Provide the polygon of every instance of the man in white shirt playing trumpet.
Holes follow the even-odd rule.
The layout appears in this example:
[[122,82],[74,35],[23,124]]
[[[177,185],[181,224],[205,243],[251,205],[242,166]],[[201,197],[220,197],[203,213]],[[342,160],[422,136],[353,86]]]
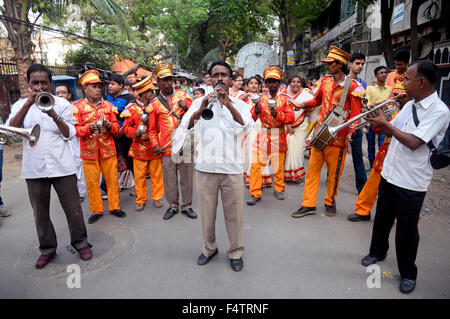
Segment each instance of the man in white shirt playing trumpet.
[[[216,61],[211,64],[209,71],[215,91],[203,98],[196,100],[183,118],[179,128],[189,131],[193,130],[199,141],[195,163],[197,192],[202,225],[204,245],[202,254],[198,258],[198,265],[206,265],[218,252],[215,233],[215,224],[219,190],[221,191],[222,201],[226,226],[229,238],[229,248],[227,252],[233,271],[241,271],[243,267],[242,255],[244,251],[243,238],[243,191],[244,153],[241,146],[243,136],[248,133],[254,124],[246,103],[229,95],[232,71],[230,66],[225,61]],[[206,109],[210,109],[213,114],[212,118],[202,117]]]

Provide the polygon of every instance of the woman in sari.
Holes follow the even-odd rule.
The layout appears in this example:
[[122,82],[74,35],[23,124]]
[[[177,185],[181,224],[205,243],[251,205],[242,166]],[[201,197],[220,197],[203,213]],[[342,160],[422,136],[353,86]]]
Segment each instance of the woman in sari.
[[[261,127],[261,122],[259,118],[258,118],[251,133],[245,138],[244,145],[245,154],[244,171],[244,178],[246,186],[249,186],[249,182],[250,174],[252,163],[252,153],[254,148],[257,135]],[[261,94],[262,84],[258,77],[252,76],[254,77],[249,78],[248,85],[248,91],[246,95],[241,97],[247,98],[244,100],[248,105],[251,110],[252,105],[251,98],[253,94]],[[262,176],[262,187],[269,187],[272,185],[272,181],[270,173],[270,168],[268,163],[264,169]]]
[[[295,122],[290,125],[286,125],[287,131],[287,140],[288,150],[286,154],[284,180],[292,182],[301,183],[302,178],[305,174],[304,163],[304,158],[306,134],[308,123],[305,119],[305,113],[303,108],[299,111],[295,111]],[[294,105],[312,99],[313,97],[310,90],[306,87],[306,81],[298,76],[295,76],[289,80],[289,87],[286,93],[290,98],[290,103]]]

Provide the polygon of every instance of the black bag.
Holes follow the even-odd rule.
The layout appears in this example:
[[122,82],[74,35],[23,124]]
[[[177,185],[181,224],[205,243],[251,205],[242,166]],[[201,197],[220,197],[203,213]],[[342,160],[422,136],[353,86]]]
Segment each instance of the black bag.
[[[450,124],[445,133],[443,140],[439,144],[437,149],[431,140],[427,144],[431,151],[430,162],[434,169],[440,169],[446,167],[450,164]],[[416,126],[421,122],[418,119],[416,109],[414,104],[412,108],[413,112],[413,119]]]
[[439,144],[437,148],[431,149],[432,153],[430,157],[430,161],[433,168],[436,169],[440,169],[445,167],[449,165],[450,163],[450,124],[447,129],[443,139]]

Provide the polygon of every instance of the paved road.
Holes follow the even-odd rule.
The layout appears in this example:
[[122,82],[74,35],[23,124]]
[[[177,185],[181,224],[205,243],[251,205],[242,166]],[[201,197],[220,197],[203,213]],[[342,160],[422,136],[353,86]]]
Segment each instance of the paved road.
[[[88,225],[88,234],[93,245],[94,258],[87,262],[81,261],[64,248],[69,242],[66,222],[55,193],[52,194],[51,212],[60,245],[56,260],[41,271],[33,268],[38,255],[36,231],[24,181],[15,177],[2,184],[2,194],[14,216],[1,219],[0,236],[0,298],[356,298],[450,298],[450,255],[448,199],[444,199],[444,209],[433,209],[428,213],[423,213],[419,224],[421,236],[417,263],[419,270],[417,289],[407,297],[398,291],[399,279],[395,256],[395,249],[391,249],[386,260],[380,264],[382,287],[369,289],[366,284],[369,274],[360,264],[361,258],[368,252],[373,222],[349,223],[346,218],[353,210],[356,193],[354,186],[352,162],[349,155],[338,197],[338,215],[331,218],[321,213],[301,219],[292,219],[289,214],[299,207],[304,185],[288,184],[285,201],[274,200],[272,187],[264,189],[263,200],[253,207],[246,206],[244,211],[245,239],[244,270],[239,273],[233,272],[226,256],[228,242],[223,220],[222,207],[219,207],[217,226],[218,255],[210,264],[201,267],[196,265],[196,260],[201,251],[202,241],[200,219],[192,220],[180,214],[168,221],[162,219],[165,208],[146,207],[142,212],[135,212],[133,199],[126,190],[120,194],[121,206],[129,215],[122,220],[108,214],[93,225]],[[81,288],[68,289],[67,284],[67,264],[77,263],[81,270]],[[439,172],[433,183],[434,189],[448,188],[449,171]],[[318,203],[322,203],[325,187],[323,170]],[[89,206],[87,200],[82,204],[86,221],[89,215]],[[433,202],[432,192],[427,195],[427,204]],[[391,248],[395,247],[391,233]],[[198,207],[194,197],[194,210]]]

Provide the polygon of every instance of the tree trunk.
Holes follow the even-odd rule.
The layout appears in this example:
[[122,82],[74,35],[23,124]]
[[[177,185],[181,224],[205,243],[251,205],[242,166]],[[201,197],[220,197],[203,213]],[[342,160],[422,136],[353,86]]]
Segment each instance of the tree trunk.
[[390,69],[394,69],[393,49],[390,28],[391,21],[394,5],[394,0],[381,0],[381,10],[380,10],[382,18],[381,27],[381,42],[383,50],[384,57],[386,61],[387,67]]
[[418,60],[419,56],[419,51],[418,30],[417,18],[418,16],[418,11],[420,7],[426,0],[413,0],[411,10],[411,35],[410,33],[411,39],[411,56],[412,60],[410,61],[414,62]]
[[[11,21],[2,21],[8,33],[8,39],[13,47],[19,78],[19,85],[22,98],[28,96],[28,83],[26,75],[26,72],[33,61],[32,58],[32,54],[34,51],[34,45],[31,40],[31,36],[33,31],[33,28],[29,26]],[[11,0],[4,0],[4,9],[1,10],[3,14],[12,18],[29,22],[28,17],[28,13],[30,9],[30,1],[26,0],[19,1]]]

